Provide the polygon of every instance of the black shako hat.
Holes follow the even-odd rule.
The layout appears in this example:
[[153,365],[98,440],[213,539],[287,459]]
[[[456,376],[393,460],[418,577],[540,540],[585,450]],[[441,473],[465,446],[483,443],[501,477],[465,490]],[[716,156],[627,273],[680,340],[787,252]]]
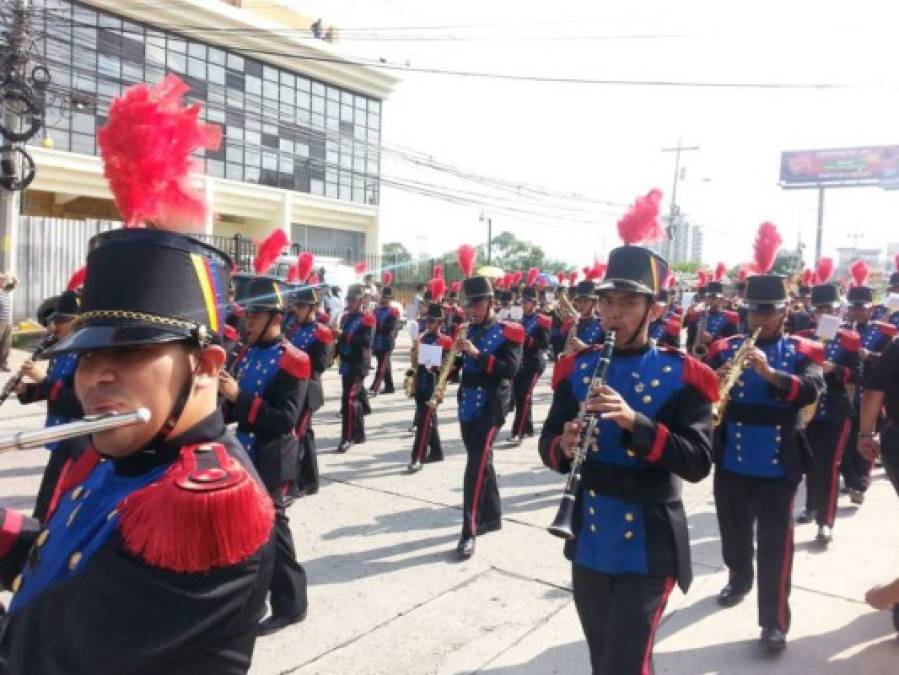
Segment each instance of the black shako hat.
[[257,276],[250,280],[247,291],[248,296],[245,302],[244,307],[247,312],[284,312],[286,308],[286,301],[290,293],[285,282],[275,277],[263,276]]
[[720,281],[709,281],[705,287],[704,297],[713,298],[723,297],[724,293],[724,284]]
[[80,298],[76,292],[67,290],[57,297],[53,310],[47,318],[47,322],[58,320],[64,321],[74,319],[79,314],[80,304]]
[[768,308],[781,309],[787,305],[787,290],[785,284],[786,279],[783,275],[769,274],[763,274],[747,277],[744,299],[744,304],[750,311]]
[[360,284],[352,284],[347,288],[346,295],[346,301],[354,301],[360,299],[365,293],[365,288]]
[[88,274],[82,291],[80,311],[75,331],[43,354],[46,358],[69,352],[80,352],[98,349],[189,340],[202,344],[221,341],[224,330],[232,261],[225,253],[194,238],[178,233],[158,229],[128,228],[101,233],[91,238],[87,260]]
[[483,276],[474,276],[463,280],[463,290],[465,297],[466,304],[470,304],[472,301],[493,296],[493,289],[489,279]]
[[609,255],[608,264],[604,278],[597,288],[597,293],[615,290],[644,294],[656,297],[663,287],[668,275],[668,264],[661,256],[641,246],[627,245],[612,250]]
[[848,290],[846,298],[848,303],[851,305],[867,307],[874,303],[873,290],[867,286],[853,286]]
[[392,287],[387,286],[382,288],[380,294],[380,298],[393,298],[393,291]]
[[428,318],[438,320],[444,320],[444,313],[442,304],[438,303],[430,303],[425,314],[425,318]]
[[528,300],[536,302],[538,298],[538,290],[534,287],[526,287],[522,293],[521,300]]
[[293,293],[293,304],[298,305],[316,305],[319,301],[319,297],[317,289],[312,286],[306,286],[296,289]]
[[839,286],[834,283],[827,283],[813,286],[811,290],[811,305],[815,307],[826,306],[830,308],[840,307],[841,303]]
[[514,298],[514,294],[512,290],[502,290],[499,295],[500,302],[505,305],[506,304],[512,304]]
[[591,280],[582,280],[575,285],[574,290],[575,297],[586,297],[592,299],[596,299],[596,284]]

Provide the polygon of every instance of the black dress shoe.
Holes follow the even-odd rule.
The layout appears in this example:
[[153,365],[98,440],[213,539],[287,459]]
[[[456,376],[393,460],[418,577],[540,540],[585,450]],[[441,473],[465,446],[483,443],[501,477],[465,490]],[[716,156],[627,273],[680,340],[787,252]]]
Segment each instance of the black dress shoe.
[[348,451],[353,442],[344,439],[340,441],[340,442],[335,451],[339,453],[344,453]]
[[432,453],[423,458],[422,463],[432,463],[444,461],[444,458],[442,454]]
[[521,438],[515,435],[510,435],[508,439],[508,443],[513,444],[520,444],[521,442]]
[[273,615],[258,623],[257,636],[268,635],[278,631],[289,625],[301,622],[305,619],[307,614],[305,610],[298,614],[278,616]]
[[502,520],[498,520],[493,522],[478,526],[477,531],[478,534],[481,535],[500,530],[502,527]]
[[373,398],[377,397],[378,393],[378,392],[370,390],[368,392],[368,396],[369,398]]
[[729,582],[720,592],[717,599],[719,605],[726,607],[731,607],[737,605],[743,600],[749,589],[743,587]]
[[407,467],[407,473],[416,473],[422,470],[422,463],[416,461],[411,463]]
[[786,640],[786,636],[784,632],[777,628],[763,628],[762,630],[760,639],[765,648],[771,651],[780,651],[785,649],[787,645]]
[[816,517],[816,510],[804,509],[799,515],[796,519],[797,523],[803,524],[807,524],[813,522]]
[[460,539],[456,551],[459,559],[464,560],[471,558],[475,552],[475,537],[463,535]]

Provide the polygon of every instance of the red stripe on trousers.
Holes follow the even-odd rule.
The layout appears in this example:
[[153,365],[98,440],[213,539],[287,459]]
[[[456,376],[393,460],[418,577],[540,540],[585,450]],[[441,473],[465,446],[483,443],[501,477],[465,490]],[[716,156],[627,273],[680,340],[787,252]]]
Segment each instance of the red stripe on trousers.
[[479,468],[475,488],[472,509],[470,528],[472,535],[477,535],[477,514],[479,499],[483,481],[483,475],[486,465],[489,450],[498,427],[491,427],[485,443]]
[[652,670],[651,663],[655,635],[662,616],[667,603],[668,598],[674,586],[674,577],[667,577],[660,603],[653,616],[650,633],[644,654],[643,665],[641,671],[641,675],[651,675]]
[[426,409],[422,419],[420,432],[421,434],[417,458],[420,463],[424,456],[424,450],[428,445],[428,441],[430,429],[430,423],[433,410],[429,405],[426,405]]
[[832,476],[829,496],[827,520],[829,526],[833,527],[837,499],[835,498],[838,485],[838,481],[840,461],[847,441],[851,425],[851,421],[847,418],[843,424],[835,451],[832,466]]
[[296,433],[298,437],[304,436],[308,427],[311,416],[311,410],[307,409],[301,417]]
[[784,556],[782,563],[781,577],[779,587],[778,610],[778,617],[780,624],[780,629],[785,632],[787,629],[786,624],[787,580],[791,566],[792,560],[793,532],[792,517],[795,495],[790,500],[788,508],[788,525],[784,545]]
[[353,382],[353,384],[348,395],[347,408],[348,424],[349,438],[345,438],[342,440],[348,440],[352,441],[354,426],[353,421],[354,423],[353,413],[354,407],[355,391],[358,385],[358,380]]
[[521,412],[520,422],[518,432],[520,438],[523,434],[525,425],[530,410],[533,391],[541,373],[537,373],[533,377],[524,400],[524,408]]
[[387,363],[387,357],[386,352],[382,359],[378,369],[376,372],[375,380],[372,384],[370,390],[376,393],[379,391],[381,383],[383,379],[384,371],[386,367]]

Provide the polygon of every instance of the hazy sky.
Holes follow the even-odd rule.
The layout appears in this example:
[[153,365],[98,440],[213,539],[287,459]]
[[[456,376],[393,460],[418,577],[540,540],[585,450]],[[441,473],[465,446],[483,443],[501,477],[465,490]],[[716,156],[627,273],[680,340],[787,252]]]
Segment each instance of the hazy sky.
[[[789,248],[795,247],[799,233],[813,256],[817,192],[783,190],[777,185],[781,150],[899,143],[899,87],[896,74],[895,31],[899,10],[894,2],[842,2],[758,1],[751,3],[656,0],[540,2],[501,0],[304,0],[298,4],[349,29],[369,28],[380,38],[395,26],[454,26],[449,29],[396,31],[405,41],[343,40],[343,50],[418,67],[610,79],[819,84],[843,85],[830,89],[764,89],[612,86],[524,82],[407,73],[384,109],[383,140],[428,153],[437,159],[480,174],[587,196],[593,201],[552,200],[541,207],[530,201],[521,208],[547,215],[492,213],[494,232],[509,229],[544,246],[549,254],[582,265],[618,243],[614,223],[635,195],[660,186],[670,198],[674,156],[659,150],[682,140],[701,149],[684,155],[685,177],[677,189],[681,208],[706,228],[706,261],[736,263],[749,259],[754,230],[763,219],[777,223]],[[413,252],[437,253],[463,242],[481,243],[487,231],[477,220],[481,208],[452,205],[385,186],[382,195],[382,241],[402,240]],[[866,188],[828,191],[825,213],[825,254],[845,245],[883,246],[899,239],[899,193]],[[478,192],[481,188],[385,158],[382,173],[404,182],[411,179]],[[577,210],[575,223],[556,207],[561,202]],[[426,42],[407,39],[424,35],[448,38]]]

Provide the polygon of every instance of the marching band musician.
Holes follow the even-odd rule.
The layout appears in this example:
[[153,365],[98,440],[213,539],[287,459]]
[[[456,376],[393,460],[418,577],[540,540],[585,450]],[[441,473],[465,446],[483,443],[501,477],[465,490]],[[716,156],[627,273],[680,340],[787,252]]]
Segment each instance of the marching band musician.
[[601,317],[596,315],[596,283],[591,277],[576,283],[574,304],[579,313],[576,324],[568,328],[569,332],[574,329],[575,334],[569,337],[568,342],[571,350],[578,351],[592,345],[601,343],[605,337]]
[[722,309],[725,301],[724,294],[724,281],[726,274],[726,267],[723,263],[719,263],[716,268],[714,279],[707,282],[703,291],[703,298],[706,304],[706,309],[702,312],[694,312],[688,321],[687,332],[687,348],[692,354],[700,345],[706,348],[715,340],[732,336],[738,331],[740,319],[736,312]]
[[187,87],[171,74],[153,88],[138,84],[113,101],[98,140],[113,195],[128,229],[106,231],[92,238],[77,328],[44,355],[52,358],[78,353],[74,390],[88,415],[148,408],[151,417],[145,425],[121,427],[92,434],[92,448],[64,469],[44,526],[7,508],[0,512],[0,581],[15,592],[8,614],[0,618],[0,671],[7,673],[166,673],[170,675],[242,675],[248,672],[274,560],[273,505],[240,443],[226,430],[217,402],[218,374],[225,360],[222,342],[231,261],[224,253],[193,238],[169,230],[203,226],[205,204],[187,188],[190,152],[217,145],[216,127],[198,124],[196,113],[180,104]]
[[322,374],[330,366],[333,333],[328,324],[319,320],[319,297],[317,289],[311,286],[306,286],[296,291],[293,297],[294,313],[296,317],[296,323],[288,338],[293,345],[308,355],[312,371],[307,394],[300,416],[296,434],[300,440],[300,446],[297,486],[297,495],[312,495],[319,491],[319,473],[314,431],[311,424],[312,415],[324,405],[324,394],[322,384]]
[[[861,346],[859,353],[862,363],[862,379],[856,389],[853,403],[856,411],[850,433],[847,447],[854,450],[857,446],[859,427],[859,415],[864,388],[872,377],[878,365],[880,354],[899,331],[892,323],[872,321],[873,290],[867,283],[869,272],[867,265],[861,260],[850,265],[850,272],[854,280],[854,285],[848,290],[846,298],[849,305],[847,315],[847,319],[861,337]],[[841,465],[841,472],[852,503],[859,506],[863,504],[866,492],[870,484],[870,476],[873,465],[859,452],[850,451],[844,453]]]
[[462,282],[457,280],[452,282],[449,291],[446,296],[446,301],[443,306],[444,321],[443,326],[443,332],[451,336],[455,334],[456,327],[465,322],[465,312],[459,305],[459,295],[462,286]]
[[732,360],[749,336],[740,335],[720,340],[711,346],[707,361],[724,379],[733,367],[745,367],[731,392],[731,401],[715,435],[715,461],[714,494],[724,561],[729,571],[729,580],[718,596],[719,604],[728,608],[740,602],[753,586],[753,528],[757,521],[759,622],[762,643],[768,650],[784,650],[790,623],[789,595],[793,553],[793,500],[808,459],[807,443],[801,432],[800,413],[804,407],[814,404],[824,388],[822,368],[824,353],[821,345],[802,338],[783,335],[787,297],[784,277],[768,273],[782,239],[772,223],[763,223],[759,230],[755,246],[757,275],[747,277],[745,295],[749,330],[759,335],[745,362],[736,365]]
[[340,320],[339,337],[336,347],[340,360],[339,372],[342,380],[342,400],[341,405],[342,435],[336,451],[343,454],[348,451],[351,445],[365,442],[364,416],[367,404],[363,382],[370,368],[372,332],[376,322],[373,314],[363,311],[363,287],[357,284],[348,287],[346,294],[346,310]]
[[796,301],[788,313],[784,331],[791,334],[813,329],[815,325],[815,310],[811,302],[811,296],[815,272],[807,268],[802,274],[798,289]]
[[[439,367],[427,367],[421,363],[416,364],[414,397],[416,408],[414,423],[415,435],[408,471],[413,473],[421,470],[423,464],[444,461],[438,426],[437,409],[428,405],[434,392]],[[439,303],[431,303],[426,310],[425,319],[425,329],[418,338],[420,344],[429,345],[437,345],[442,348],[445,359],[452,346],[452,337],[442,334],[441,329],[444,318],[444,307]]]
[[[831,542],[839,493],[839,465],[848,439],[854,413],[853,400],[846,387],[855,387],[861,378],[860,339],[857,333],[845,326],[837,330],[836,336],[825,343],[823,368],[826,389],[820,397],[813,416],[805,431],[812,453],[806,488],[806,510],[796,518],[799,523],[817,522],[817,541],[826,544]],[[824,281],[813,286],[809,297],[819,326],[823,316],[838,317],[841,304],[838,285],[829,282],[829,277],[820,277]]]
[[601,349],[598,345],[561,357],[554,372],[552,405],[540,436],[539,451],[545,466],[565,474],[570,470],[573,451],[581,442],[582,423],[577,419],[580,406],[586,399],[586,409],[602,415],[581,471],[583,478],[574,511],[574,537],[565,544],[565,556],[572,561],[574,600],[589,648],[593,675],[641,675],[652,672],[653,640],[669,595],[676,581],[685,592],[693,579],[686,515],[680,496],[681,478],[698,483],[711,470],[711,403],[717,399],[718,381],[709,368],[682,352],[654,345],[648,338],[648,325],[663,312],[657,300],[668,266],[661,257],[636,243],[652,236],[653,223],[626,218],[618,226],[626,245],[611,251],[605,278],[598,287],[600,308],[607,331],[615,331],[615,345],[604,387],[588,391]]
[[[378,305],[373,312],[375,320],[374,335],[372,347],[377,363],[375,375],[369,389],[369,395],[375,398],[379,393],[390,394],[395,393],[392,370],[391,356],[394,349],[401,311],[392,303],[393,289],[389,284],[392,279],[392,272],[384,272],[385,284],[381,291]],[[385,387],[381,393],[382,382]]]
[[459,262],[464,275],[463,288],[469,324],[465,335],[461,337],[458,347],[463,359],[457,396],[460,428],[467,455],[463,492],[463,528],[456,552],[462,560],[474,555],[476,536],[501,529],[501,502],[492,457],[494,439],[510,409],[512,396],[511,383],[520,365],[524,330],[519,323],[498,321],[493,310],[493,290],[489,280],[482,276],[472,276],[475,252],[471,246],[462,246],[459,252]]
[[533,391],[546,366],[546,351],[549,346],[549,331],[551,327],[551,318],[537,312],[537,290],[532,284],[522,291],[522,306],[523,314],[521,322],[524,332],[524,341],[521,365],[513,379],[514,415],[510,439],[511,443],[521,443],[524,438],[533,436],[532,403]]
[[[50,427],[84,417],[82,406],[76,395],[74,386],[75,372],[78,362],[78,355],[70,352],[51,359],[46,369],[33,359],[27,360],[22,367],[22,373],[32,382],[19,384],[15,390],[19,403],[24,404],[47,401],[47,412],[45,426]],[[43,523],[63,467],[70,460],[77,460],[90,445],[89,438],[80,437],[49,444],[50,455],[41,480],[32,517]],[[57,342],[66,338],[74,329],[79,310],[80,298],[73,290],[67,290],[57,297],[54,310],[48,317],[49,330]]]
[[[659,345],[680,349],[681,343],[682,317],[674,310],[674,289],[670,287],[660,290],[657,303],[662,307],[662,314],[650,323],[649,332],[649,337]],[[669,283],[675,281],[672,275],[669,279]]]
[[219,392],[225,400],[225,419],[237,423],[237,436],[253,462],[274,503],[276,542],[275,562],[270,591],[271,615],[259,625],[259,635],[265,635],[305,619],[308,603],[305,571],[297,561],[286,510],[290,491],[296,481],[299,461],[299,441],[296,434],[301,411],[305,407],[311,371],[310,358],[283,337],[281,326],[286,310],[287,286],[277,278],[258,276],[250,280],[246,314],[247,344],[233,366],[233,375],[224,371],[220,377]]
[[894,258],[895,271],[891,273],[887,285],[885,301],[873,309],[872,313],[871,320],[876,321],[886,321],[898,327],[899,327],[899,310],[891,310],[888,304],[889,296],[894,294],[899,295],[899,253]]

